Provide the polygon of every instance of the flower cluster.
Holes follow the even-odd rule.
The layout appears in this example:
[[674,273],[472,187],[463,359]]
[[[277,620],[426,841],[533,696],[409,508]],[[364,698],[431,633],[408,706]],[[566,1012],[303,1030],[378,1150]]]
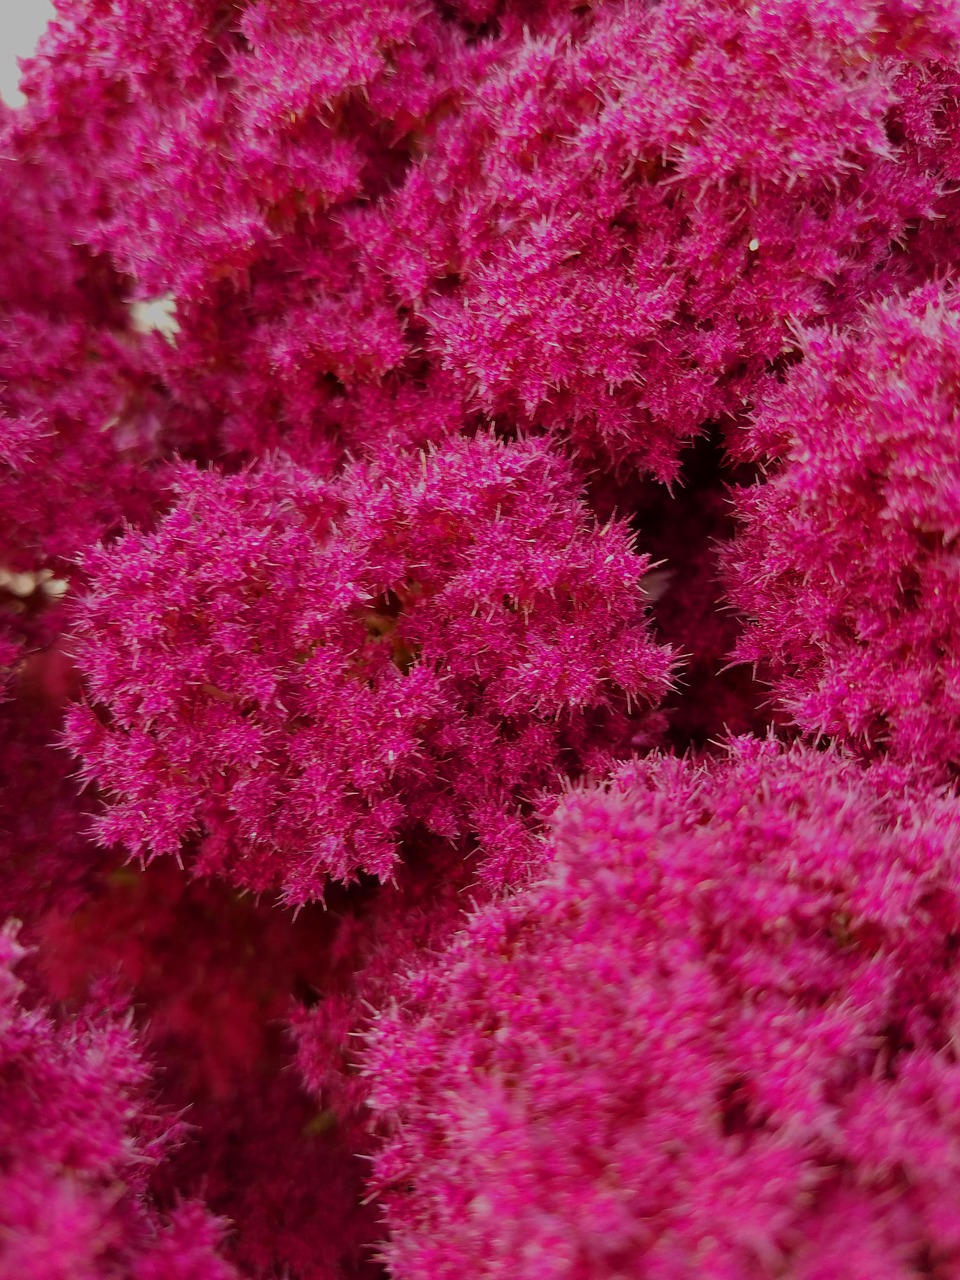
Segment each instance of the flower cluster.
[[240,6],[218,0],[181,0],[149,8],[123,1],[108,8],[89,0],[58,0],[58,15],[24,81],[28,102],[21,131],[24,155],[55,155],[85,239],[132,277],[138,299],[171,303],[179,335],[173,348],[156,347],[155,361],[180,401],[170,420],[188,440],[220,438],[233,447],[263,446],[277,417],[288,431],[338,421],[337,405],[330,405],[330,383],[377,380],[410,353],[404,322],[377,271],[361,262],[342,223],[353,207],[399,182],[430,116],[443,109],[465,54],[463,34],[428,6],[397,0],[360,4],[353,0],[262,0]]
[[[253,453],[268,447],[276,422],[303,437],[372,439],[355,397],[375,400],[376,432],[397,430],[391,405],[418,392],[427,421],[451,426],[466,413],[503,416],[556,432],[602,464],[640,465],[666,480],[677,475],[680,448],[711,418],[739,409],[766,366],[795,347],[788,321],[850,316],[865,295],[933,269],[947,245],[939,226],[958,167],[948,128],[960,24],[952,4],[794,3],[756,9],[726,0],[677,0],[654,6],[602,5],[584,12],[538,3],[509,5],[495,15],[473,5],[453,22],[432,8],[390,0],[360,7],[349,0],[256,1],[233,13],[229,4],[179,0],[144,13],[141,5],[59,0],[59,15],[27,77],[23,152],[56,154],[85,236],[134,276],[139,296],[175,300],[179,333],[175,348],[157,354],[187,433]],[[911,235],[923,242],[908,263],[890,248]]]
[[905,774],[889,763],[863,770],[838,755],[741,738],[709,765],[657,756],[623,770],[608,790],[576,794],[555,821],[553,861],[542,878],[507,901],[479,911],[439,959],[413,972],[369,1034],[366,1061],[372,1102],[386,1137],[374,1178],[388,1205],[390,1273],[408,1280],[456,1277],[777,1276],[898,1276],[954,1273],[960,1257],[956,1188],[960,1075],[951,1043],[958,1010],[953,959],[960,894],[960,813],[953,798],[911,791]]
[[795,3],[759,7],[700,0],[675,0],[654,6],[601,6],[588,14],[556,12],[532,32],[506,19],[499,56],[471,87],[463,114],[443,121],[426,156],[382,209],[379,259],[401,296],[426,317],[429,346],[482,410],[555,430],[604,465],[630,462],[669,480],[677,473],[679,449],[708,419],[738,410],[766,366],[794,347],[787,320],[845,314],[868,292],[908,222],[932,214],[946,162],[907,146],[895,162],[886,122],[898,99],[897,80],[922,53],[928,74],[955,56],[957,18],[949,13],[911,50],[904,15],[893,17],[874,4]]
[[869,753],[884,749],[905,761],[956,771],[960,763],[960,312],[953,292],[933,285],[871,307],[853,329],[805,332],[805,357],[782,386],[774,384],[759,404],[747,446],[769,469],[765,482],[737,493],[738,537],[725,551],[728,597],[750,620],[735,650],[738,659],[762,665],[793,718],[808,732],[838,738]]
[[960,904],[960,295],[949,273],[960,252],[960,0],[163,0],[54,0],[56,15],[22,72],[23,106],[0,109],[0,923],[14,917],[28,954],[0,932],[0,1280],[386,1280],[662,1277],[937,1280],[960,1276],[956,922]]
[[0,1063],[3,1105],[0,1111],[0,1275],[5,1280],[167,1280],[238,1280],[236,1271],[217,1254],[222,1225],[195,1203],[182,1203],[167,1217],[155,1209],[149,1192],[152,1167],[164,1157],[178,1126],[155,1115],[149,1092],[149,1075],[127,1020],[102,1018],[57,1022],[44,1010],[24,1008],[13,968],[23,953],[12,927],[0,930]]
[[648,561],[635,553],[622,523],[598,527],[580,501],[570,466],[539,441],[504,444],[482,436],[353,468],[328,483],[281,460],[233,477],[193,470],[178,473],[176,505],[151,534],[134,533],[86,560],[94,585],[79,620],[80,660],[87,673],[91,704],[72,711],[70,741],[83,757],[85,773],[113,802],[99,825],[100,837],[142,855],[178,853],[193,837],[198,872],[226,872],[238,885],[260,891],[282,886],[285,900],[296,904],[322,895],[327,878],[348,882],[362,872],[386,881],[394,871],[400,841],[417,830],[478,845],[489,876],[505,880],[530,855],[525,813],[539,790],[594,763],[642,730],[628,716],[631,707],[653,705],[666,689],[671,657],[648,636],[641,582]]

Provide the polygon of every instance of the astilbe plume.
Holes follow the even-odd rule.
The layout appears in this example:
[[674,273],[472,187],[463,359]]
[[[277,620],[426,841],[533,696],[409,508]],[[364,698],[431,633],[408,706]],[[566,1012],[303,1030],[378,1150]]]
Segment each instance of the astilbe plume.
[[668,686],[671,656],[649,638],[641,582],[648,560],[635,554],[623,523],[598,528],[581,502],[571,468],[540,441],[507,444],[482,436],[352,467],[328,483],[281,461],[235,476],[184,469],[176,477],[177,503],[152,534],[133,533],[85,561],[93,583],[78,620],[79,658],[92,702],[70,712],[69,739],[110,804],[99,826],[100,838],[142,856],[177,853],[192,839],[198,873],[225,872],[236,884],[259,891],[277,888],[294,904],[321,895],[328,878],[349,882],[361,871],[386,881],[394,871],[400,838],[418,828],[480,850],[487,879],[509,881],[531,854],[529,815],[538,790],[557,787],[558,776],[597,767],[657,727],[628,713],[655,705]]
[[740,490],[735,503],[741,532],[725,552],[728,596],[749,621],[734,656],[759,665],[792,717],[807,732],[835,737],[868,752],[884,750],[919,767],[955,770],[960,763],[960,438],[958,427],[960,375],[960,314],[954,292],[931,284],[902,299],[894,298],[872,307],[854,330],[810,330],[803,335],[805,356],[782,385],[773,384],[761,402],[744,446],[770,469],[765,483]]
[[[138,297],[167,300],[177,308],[177,341],[156,346],[157,370],[178,401],[169,418],[189,448],[260,453],[290,435],[309,447],[336,451],[337,441],[444,430],[493,414],[555,431],[599,463],[640,465],[665,480],[677,474],[679,449],[712,417],[739,412],[766,366],[794,348],[787,319],[850,318],[866,295],[933,270],[954,236],[949,189],[958,168],[945,119],[955,96],[958,14],[954,3],[793,2],[755,9],[730,0],[577,9],[538,3],[461,11],[393,3],[180,3],[158,7],[59,0],[59,16],[24,79],[28,104],[16,129],[24,156],[57,157],[86,239],[130,273]],[[912,265],[894,247],[907,239],[916,249]]]
[[58,1021],[44,1010],[25,1008],[13,969],[23,952],[10,925],[0,931],[0,1276],[5,1280],[206,1280],[237,1280],[237,1273],[217,1253],[223,1226],[196,1203],[184,1202],[164,1217],[152,1205],[149,1189],[150,1173],[175,1138],[178,1125],[155,1114],[149,1087],[149,1073],[127,1022],[105,1015]]
[[356,1157],[355,1131],[348,1131],[328,1105],[314,1103],[300,1085],[286,1025],[297,998],[336,987],[338,920],[342,907],[334,890],[325,909],[306,907],[295,916],[216,882],[188,880],[171,859],[159,859],[144,871],[115,865],[77,909],[67,901],[55,903],[35,928],[34,985],[49,999],[75,1006],[102,982],[113,982],[134,1011],[138,1035],[154,1066],[154,1083],[160,1103],[187,1117],[188,1133],[151,1180],[162,1204],[201,1194],[208,1208],[233,1224],[223,1252],[247,1277],[291,1276],[301,1280],[357,1280],[371,1271],[377,1223],[375,1206],[362,1204],[364,1164]]
[[[937,141],[937,113],[950,98],[960,16],[953,4],[897,6],[815,0],[756,6],[724,0],[669,0],[668,4],[549,8],[528,26],[508,7],[489,58],[465,83],[460,110],[439,116],[402,186],[347,224],[363,252],[373,255],[425,329],[421,343],[461,385],[468,407],[559,432],[575,451],[603,465],[639,466],[668,481],[677,474],[680,448],[712,418],[739,413],[768,365],[794,350],[791,319],[849,318],[868,294],[891,284],[893,243],[939,212],[952,172],[948,140]],[[899,147],[890,139],[901,98],[916,102],[918,81],[925,91]]]
[[376,382],[409,355],[403,322],[379,272],[363,265],[341,226],[343,210],[377,196],[400,179],[425,122],[449,95],[465,53],[463,35],[427,5],[390,0],[360,5],[350,0],[261,0],[248,4],[186,0],[145,9],[139,4],[100,5],[93,0],[58,0],[58,13],[23,81],[28,101],[17,128],[26,155],[57,155],[66,170],[85,239],[110,255],[131,278],[138,299],[164,300],[176,310],[177,340],[155,352],[161,375],[181,400],[175,419],[184,439],[263,449],[274,424],[301,435],[339,416],[330,402],[330,385]]
[[61,172],[47,157],[28,163],[18,149],[11,113],[0,104],[0,361],[0,569],[36,572],[53,564],[61,574],[80,549],[121,525],[123,518],[148,519],[154,492],[150,469],[161,432],[159,417],[165,399],[151,372],[148,350],[132,324],[123,282],[107,258],[94,256],[80,240]]
[[556,817],[553,860],[538,882],[474,915],[446,951],[410,972],[367,1038],[366,1063],[375,1112],[386,1141],[374,1173],[388,1213],[386,1257],[393,1280],[437,1280],[457,1276],[601,1280],[621,1276],[844,1277],[860,1280],[958,1274],[957,1107],[955,924],[960,906],[960,812],[951,796],[912,790],[907,772],[888,762],[865,768],[837,754],[744,738],[733,740],[725,756],[703,763],[654,756],[625,768],[608,789],[575,793]]
[[[202,297],[218,279],[241,277],[277,234],[290,228],[299,216],[354,200],[363,189],[365,169],[383,167],[391,135],[401,137],[434,102],[424,67],[444,54],[442,33],[428,8],[401,0],[361,6],[349,0],[260,0],[246,5],[224,0],[181,0],[148,10],[123,2],[106,7],[93,0],[57,0],[57,14],[26,74],[24,132],[64,159],[89,233],[136,279],[148,297],[171,293],[186,300]],[[84,169],[89,156],[96,156],[96,169]],[[165,199],[170,188],[178,192],[175,204]],[[156,217],[161,202],[167,216]]]

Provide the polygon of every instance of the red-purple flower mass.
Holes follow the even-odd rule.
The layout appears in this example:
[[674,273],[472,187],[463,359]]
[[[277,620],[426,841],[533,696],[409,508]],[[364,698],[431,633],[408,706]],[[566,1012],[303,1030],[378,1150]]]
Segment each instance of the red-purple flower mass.
[[960,0],[166,0],[56,0],[56,15],[22,72],[23,103],[0,118],[0,1280],[958,1280],[960,1276],[960,107]]

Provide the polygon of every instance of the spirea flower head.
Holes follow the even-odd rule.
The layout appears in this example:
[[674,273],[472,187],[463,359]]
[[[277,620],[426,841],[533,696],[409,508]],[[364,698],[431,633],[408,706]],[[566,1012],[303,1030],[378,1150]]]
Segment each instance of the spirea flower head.
[[410,452],[353,467],[328,483],[283,462],[231,477],[183,468],[176,479],[177,503],[152,534],[134,533],[87,559],[92,588],[79,619],[79,656],[91,700],[69,716],[69,738],[109,803],[98,834],[138,855],[176,854],[191,841],[199,873],[227,872],[237,884],[259,891],[281,886],[286,900],[299,903],[322,893],[325,880],[391,876],[401,839],[419,827],[442,837],[479,843],[489,876],[507,878],[530,854],[529,812],[539,789],[557,786],[558,776],[598,765],[645,729],[628,712],[654,706],[667,687],[671,659],[649,636],[640,581],[648,562],[634,553],[625,524],[597,527],[582,503],[569,466],[541,441],[502,444],[482,436],[455,440],[433,454]]
[[197,1204],[184,1203],[165,1219],[152,1206],[148,1190],[151,1168],[162,1158],[176,1127],[166,1126],[153,1114],[148,1073],[128,1023],[106,1016],[56,1021],[44,1010],[23,1008],[13,968],[22,953],[10,925],[0,932],[0,1278],[8,1280],[236,1280],[236,1272],[216,1254],[222,1226]]
[[373,1103],[386,1143],[374,1175],[387,1207],[387,1260],[393,1280],[443,1280],[457,1276],[607,1280],[621,1276],[891,1277],[955,1273],[960,1257],[957,1179],[960,1076],[952,1046],[958,1007],[953,958],[960,897],[960,811],[954,798],[911,790],[905,772],[886,762],[865,769],[837,754],[741,738],[711,764],[655,757],[627,767],[608,790],[577,793],[557,816],[553,860],[541,879],[500,904],[483,908],[439,957],[411,972],[368,1036],[367,1061]]
[[933,285],[873,307],[853,331],[813,330],[803,336],[805,355],[782,386],[773,385],[758,410],[747,446],[771,468],[766,482],[740,491],[736,501],[741,533],[725,554],[729,597],[750,623],[735,652],[740,660],[761,664],[790,713],[806,731],[837,737],[868,751],[887,750],[903,760],[940,768],[960,766],[960,399],[960,314],[954,294]]

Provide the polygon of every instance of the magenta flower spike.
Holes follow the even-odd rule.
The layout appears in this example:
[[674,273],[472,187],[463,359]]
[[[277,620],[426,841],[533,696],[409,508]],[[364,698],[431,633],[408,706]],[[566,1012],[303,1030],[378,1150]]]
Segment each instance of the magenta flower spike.
[[350,882],[361,872],[386,881],[395,871],[401,839],[421,830],[478,848],[485,877],[508,882],[534,854],[532,802],[539,792],[625,748],[642,728],[627,712],[654,706],[668,686],[671,658],[649,635],[641,580],[649,562],[634,552],[624,524],[597,525],[581,502],[570,466],[540,440],[505,444],[482,436],[349,468],[327,483],[282,460],[234,477],[182,469],[175,480],[178,502],[151,534],[132,533],[86,559],[92,586],[78,618],[79,658],[91,700],[68,715],[69,740],[109,803],[98,829],[100,839],[146,857],[194,848],[199,873],[223,872],[245,889],[279,889],[292,904],[321,896],[327,879]]
[[182,1128],[173,1117],[158,1115],[151,1096],[148,1071],[127,1018],[104,1014],[57,1020],[44,1010],[23,1005],[14,966],[24,953],[10,924],[0,932],[0,1278],[15,1280],[239,1280],[236,1272],[217,1252],[224,1225],[195,1203],[184,1202],[163,1216],[151,1203],[150,1178]]
[[808,734],[836,738],[869,755],[885,750],[903,762],[954,775],[960,763],[960,439],[957,428],[960,319],[952,292],[932,285],[876,305],[849,331],[821,330],[804,334],[805,357],[781,385],[772,384],[757,409],[746,447],[765,462],[766,482],[736,494],[740,534],[725,552],[728,595],[749,621],[734,657],[759,665],[790,714]]
[[953,796],[914,790],[905,771],[885,762],[866,769],[838,754],[742,738],[709,763],[654,756],[621,771],[607,788],[576,793],[560,810],[553,825],[552,860],[539,880],[504,901],[479,909],[442,952],[412,968],[368,1031],[365,1064],[374,1116],[383,1141],[373,1178],[386,1209],[386,1264],[395,1280],[444,1280],[468,1273],[479,1278],[750,1277],[901,1277],[953,1273],[958,1264],[958,1069],[951,1040],[957,1006],[953,959],[960,894],[960,811]]

